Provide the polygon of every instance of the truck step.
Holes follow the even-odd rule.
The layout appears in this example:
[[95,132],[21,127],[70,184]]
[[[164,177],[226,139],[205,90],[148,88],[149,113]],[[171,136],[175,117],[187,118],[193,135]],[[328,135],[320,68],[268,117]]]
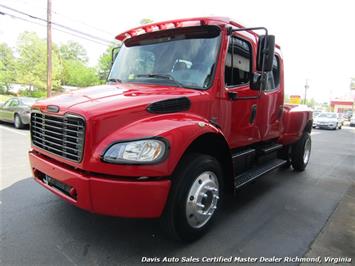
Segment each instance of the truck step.
[[269,145],[261,149],[261,151],[265,154],[267,154],[280,149],[284,146],[281,144],[274,143],[276,144]]
[[235,177],[234,181],[235,189],[236,189],[263,175],[273,170],[282,166],[288,162],[285,160],[279,159],[275,159],[271,161],[270,161],[258,166],[254,167],[239,175]]

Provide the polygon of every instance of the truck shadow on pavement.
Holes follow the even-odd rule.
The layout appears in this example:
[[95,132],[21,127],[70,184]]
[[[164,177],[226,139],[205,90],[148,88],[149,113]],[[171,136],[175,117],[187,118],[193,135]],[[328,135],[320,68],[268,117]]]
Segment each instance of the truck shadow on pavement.
[[[237,191],[237,195],[226,200],[219,217],[211,231],[205,237],[190,245],[175,242],[165,238],[158,219],[128,219],[95,215],[79,209],[63,201],[41,187],[30,178],[18,182],[0,192],[0,209],[2,218],[1,233],[2,243],[0,247],[3,251],[3,261],[12,264],[16,264],[32,254],[36,254],[36,258],[29,264],[35,264],[54,259],[61,264],[65,264],[69,262],[73,264],[85,264],[93,262],[101,264],[110,264],[114,262],[137,263],[141,262],[142,257],[183,256],[207,256],[212,242],[213,246],[223,245],[226,240],[233,238],[236,242],[243,241],[244,234],[239,234],[240,230],[247,230],[243,227],[243,220],[256,218],[261,215],[259,208],[253,208],[261,202],[264,194],[270,193],[285,182],[292,182],[294,175],[292,171],[286,170],[279,170],[249,184],[244,188]],[[239,251],[234,249],[230,254],[237,255]],[[48,250],[56,251],[49,256]],[[220,255],[218,248],[215,255]],[[225,230],[226,226],[233,230]]]

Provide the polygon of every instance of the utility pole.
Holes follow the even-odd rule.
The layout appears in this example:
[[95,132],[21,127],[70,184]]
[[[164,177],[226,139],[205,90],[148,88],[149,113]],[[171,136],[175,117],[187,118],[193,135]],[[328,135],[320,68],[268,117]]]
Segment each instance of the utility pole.
[[47,97],[49,97],[51,96],[52,86],[52,34],[51,27],[52,27],[51,23],[52,17],[51,19],[52,7],[52,0],[47,0]]
[[305,88],[304,99],[304,103],[306,106],[307,95],[307,91],[309,88],[308,79],[306,79]]

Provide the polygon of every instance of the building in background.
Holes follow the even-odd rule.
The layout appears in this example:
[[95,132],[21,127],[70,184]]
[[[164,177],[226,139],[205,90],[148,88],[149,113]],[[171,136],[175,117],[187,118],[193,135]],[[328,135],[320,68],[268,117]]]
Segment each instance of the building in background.
[[330,103],[330,108],[332,112],[341,113],[345,113],[349,111],[352,111],[354,107],[354,101],[350,100],[331,100]]
[[355,111],[355,78],[351,78],[350,85],[350,91],[344,95],[340,98],[334,99],[330,101],[330,107],[331,111],[339,113],[345,113],[350,112],[354,113]]

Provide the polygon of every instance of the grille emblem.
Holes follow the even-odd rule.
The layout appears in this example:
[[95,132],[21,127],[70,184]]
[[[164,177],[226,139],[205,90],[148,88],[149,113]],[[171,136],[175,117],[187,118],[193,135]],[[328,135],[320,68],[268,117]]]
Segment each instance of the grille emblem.
[[59,112],[59,106],[53,105],[48,105],[47,107],[47,111],[50,112],[56,113]]

